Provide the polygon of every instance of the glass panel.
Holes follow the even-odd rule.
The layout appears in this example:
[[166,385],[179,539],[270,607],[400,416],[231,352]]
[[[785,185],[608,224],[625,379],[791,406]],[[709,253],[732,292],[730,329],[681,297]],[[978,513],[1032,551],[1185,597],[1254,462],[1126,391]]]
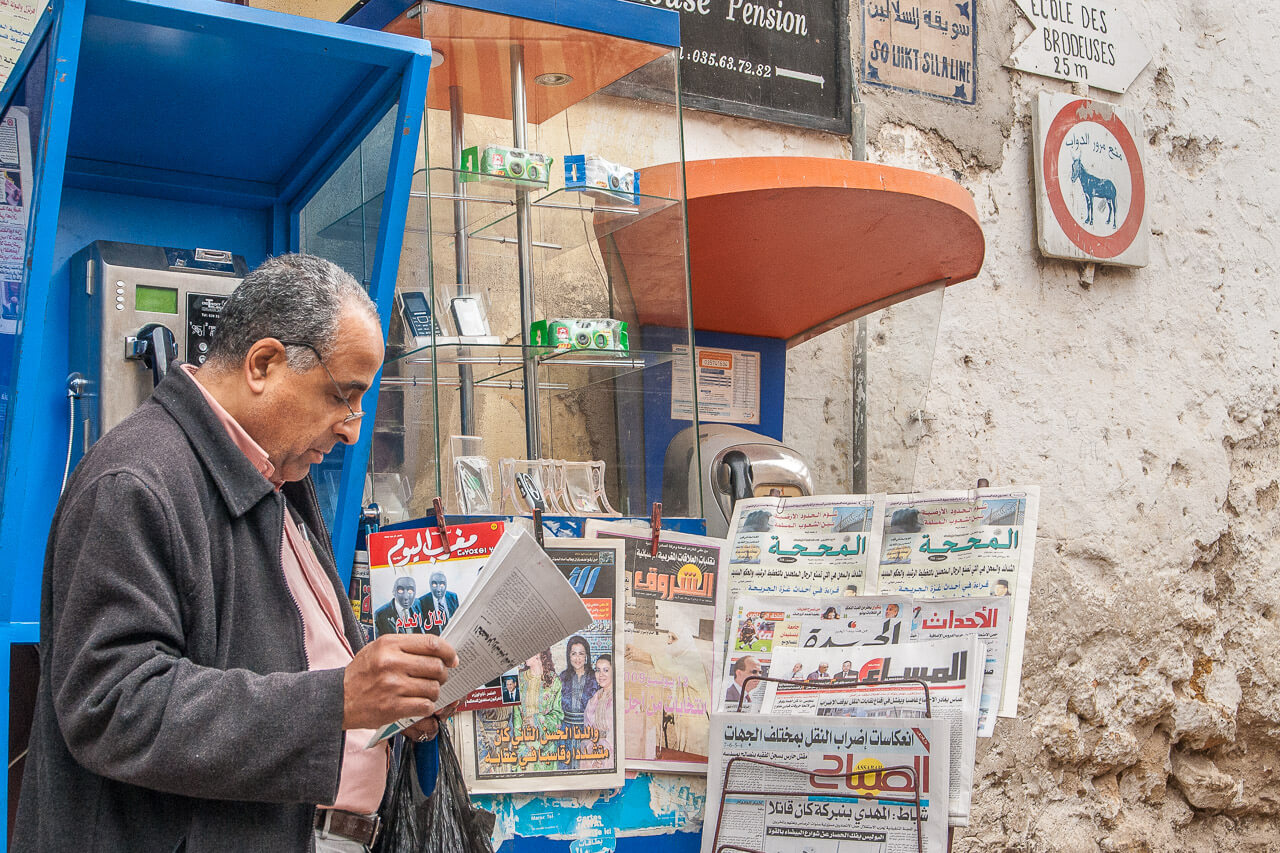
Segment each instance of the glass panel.
[[[455,7],[427,4],[387,28],[428,38],[441,59],[431,72],[424,123],[420,196],[413,199],[397,288],[422,291],[442,328],[417,339],[394,327],[382,389],[400,389],[403,425],[380,403],[378,437],[397,447],[381,456],[412,484],[414,517],[425,515],[435,494],[442,494],[449,512],[458,512],[448,437],[474,434],[496,473],[500,459],[527,459],[529,425],[538,432],[537,456],[579,462],[604,461],[606,502],[621,513],[647,514],[649,501],[663,499],[663,455],[673,434],[694,423],[688,414],[671,419],[672,346],[689,343],[681,124],[677,100],[677,60],[672,50],[659,46]],[[570,321],[546,330],[548,346],[524,348],[527,321]],[[512,95],[513,68],[522,70],[525,122],[518,129]],[[458,323],[482,318],[477,335],[458,340]],[[537,395],[526,393],[531,368],[537,375]]]
[[[40,140],[50,41],[46,37],[23,78],[16,83],[12,104],[0,122],[0,172],[3,176],[3,194],[0,198],[0,470],[5,465],[8,449],[8,415],[13,379],[16,374],[26,307],[26,283],[27,255],[30,250],[29,223],[33,200],[37,194],[36,180],[40,173],[38,158],[43,150]],[[5,482],[0,477],[0,500],[4,495]]]
[[385,115],[303,207],[299,217],[299,245],[302,252],[327,258],[342,267],[367,287],[370,279],[385,189],[398,104],[393,103]]
[[431,356],[434,337],[444,319],[433,301],[430,273],[430,232],[427,219],[425,169],[418,169],[415,174],[400,262],[397,286],[398,294],[419,293],[433,321],[425,324],[426,337],[415,336],[399,310],[391,318],[386,365],[383,370],[370,466],[368,497],[379,505],[384,525],[425,516],[430,512],[433,498],[444,493],[439,462],[443,442],[437,424],[437,372],[448,372],[456,393],[458,369],[438,368]]
[[[940,322],[944,289],[940,286],[933,291],[870,314],[804,342],[788,351],[783,441],[810,464],[817,493],[859,493],[853,473],[856,457],[862,452],[866,470],[866,493],[914,491],[918,448],[929,427],[926,402]],[[857,446],[858,432],[854,425],[854,365],[860,337],[865,341],[864,368],[866,379],[865,450]],[[819,434],[840,436],[835,443],[819,440]],[[828,426],[823,430],[811,429],[816,418]],[[858,323],[865,324],[865,332],[859,336]],[[831,358],[833,352],[843,353],[840,359]]]
[[[387,112],[305,204],[299,214],[299,248],[301,252],[323,257],[336,263],[368,288],[371,276],[399,103],[393,103]],[[340,444],[312,471],[323,513],[332,531],[345,447]]]

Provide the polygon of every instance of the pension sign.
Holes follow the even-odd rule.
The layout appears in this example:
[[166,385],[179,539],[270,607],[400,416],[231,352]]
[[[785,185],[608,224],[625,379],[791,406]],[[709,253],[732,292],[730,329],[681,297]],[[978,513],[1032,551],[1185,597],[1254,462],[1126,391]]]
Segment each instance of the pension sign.
[[644,5],[670,9],[679,13],[681,28],[680,71],[683,104],[687,107],[840,133],[850,132],[851,98],[847,0],[631,0]]

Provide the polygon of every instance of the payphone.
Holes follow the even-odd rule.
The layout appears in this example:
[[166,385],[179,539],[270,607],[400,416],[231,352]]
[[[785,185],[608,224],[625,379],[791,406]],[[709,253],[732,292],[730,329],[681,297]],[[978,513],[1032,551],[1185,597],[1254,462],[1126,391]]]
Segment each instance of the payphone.
[[72,377],[80,374],[85,449],[147,399],[175,357],[196,364],[203,363],[225,300],[248,272],[244,257],[220,250],[162,247],[98,240],[77,253],[70,262],[71,283],[69,361]]
[[[782,497],[808,496],[815,493],[814,480],[807,464],[797,452],[774,439],[733,425],[714,423],[683,429],[673,437],[665,457],[663,483],[663,510],[674,515],[688,515],[696,510],[700,490],[708,537],[726,537],[736,502],[741,499],[774,495]],[[705,469],[697,471],[699,458]]]

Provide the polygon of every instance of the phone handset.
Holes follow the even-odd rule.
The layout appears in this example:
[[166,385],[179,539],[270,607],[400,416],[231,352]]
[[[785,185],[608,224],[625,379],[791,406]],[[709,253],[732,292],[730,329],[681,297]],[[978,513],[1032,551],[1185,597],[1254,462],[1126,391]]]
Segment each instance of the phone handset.
[[166,374],[170,364],[177,356],[176,340],[172,331],[165,325],[158,323],[148,323],[139,329],[136,335],[126,337],[125,358],[129,360],[140,360],[152,370],[153,387],[159,384]]

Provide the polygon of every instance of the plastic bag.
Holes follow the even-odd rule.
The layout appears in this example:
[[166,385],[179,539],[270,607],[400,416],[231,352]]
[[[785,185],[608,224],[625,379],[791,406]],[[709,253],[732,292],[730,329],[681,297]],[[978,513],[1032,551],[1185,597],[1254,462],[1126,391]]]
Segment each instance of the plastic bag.
[[414,749],[408,742],[403,742],[395,751],[396,770],[391,785],[391,794],[382,829],[372,848],[374,853],[420,853],[423,849],[421,842],[422,834],[417,813],[421,796],[415,796]]
[[487,811],[473,806],[465,786],[461,767],[448,732],[449,726],[441,725],[438,737],[439,747],[439,769],[435,787],[422,809],[422,853],[493,853],[491,838],[496,816]]
[[396,770],[383,829],[373,849],[374,853],[492,853],[491,836],[495,821],[494,814],[472,806],[463,781],[461,768],[448,733],[449,726],[441,724],[437,738],[439,766],[433,791],[424,801],[418,781],[414,747],[405,742],[398,751]]

